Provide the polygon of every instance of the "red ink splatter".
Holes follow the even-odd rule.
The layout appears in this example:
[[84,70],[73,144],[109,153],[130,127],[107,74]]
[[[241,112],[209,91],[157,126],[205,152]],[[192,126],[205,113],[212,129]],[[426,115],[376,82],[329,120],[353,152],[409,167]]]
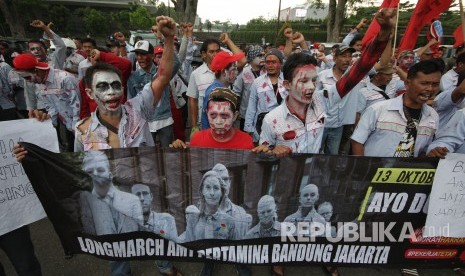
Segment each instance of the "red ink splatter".
[[262,85],[262,88],[266,88],[267,84],[265,81]]
[[283,139],[286,140],[291,140],[295,138],[296,136],[296,132],[293,130],[289,131],[288,131],[283,134]]
[[273,124],[277,124],[277,120],[275,118],[273,121]]

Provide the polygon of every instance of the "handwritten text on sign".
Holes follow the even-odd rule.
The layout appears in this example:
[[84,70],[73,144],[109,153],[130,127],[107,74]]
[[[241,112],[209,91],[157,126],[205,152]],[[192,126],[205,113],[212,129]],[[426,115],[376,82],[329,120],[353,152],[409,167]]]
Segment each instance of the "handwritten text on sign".
[[425,227],[424,236],[465,237],[465,154],[459,154],[449,153],[445,159],[440,161],[436,172],[430,197],[428,213]]

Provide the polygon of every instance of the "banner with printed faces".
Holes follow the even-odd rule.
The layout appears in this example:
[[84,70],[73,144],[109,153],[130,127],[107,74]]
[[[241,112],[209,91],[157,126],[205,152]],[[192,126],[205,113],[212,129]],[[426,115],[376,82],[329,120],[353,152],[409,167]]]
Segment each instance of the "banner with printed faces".
[[285,264],[319,264],[343,266],[367,265],[409,267],[463,267],[465,263],[465,238],[447,238],[447,225],[439,230],[438,236],[423,238],[422,231],[426,217],[430,193],[437,165],[437,159],[376,158],[302,154],[279,159],[266,155],[257,155],[250,152],[191,148],[183,151],[147,147],[78,153],[56,154],[25,142],[28,153],[23,166],[45,210],[60,238],[67,254],[88,254],[108,260],[147,259],[158,259],[205,262],[210,261],[256,265]]

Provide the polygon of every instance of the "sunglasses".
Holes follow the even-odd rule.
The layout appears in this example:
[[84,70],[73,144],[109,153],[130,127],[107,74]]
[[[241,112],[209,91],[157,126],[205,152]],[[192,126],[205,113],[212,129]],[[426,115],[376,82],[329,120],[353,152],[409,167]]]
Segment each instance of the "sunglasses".
[[121,90],[122,88],[122,83],[118,81],[115,81],[111,83],[111,84],[107,82],[101,82],[96,85],[96,90],[99,92],[104,92],[110,89],[110,87],[114,90]]

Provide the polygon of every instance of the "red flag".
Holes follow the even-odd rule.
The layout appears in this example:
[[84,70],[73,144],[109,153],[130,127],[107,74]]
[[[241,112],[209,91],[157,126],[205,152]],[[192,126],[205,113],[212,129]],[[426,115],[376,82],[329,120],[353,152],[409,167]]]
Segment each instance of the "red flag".
[[415,9],[408,24],[404,34],[400,43],[398,52],[400,53],[405,50],[412,50],[415,46],[417,39],[422,28],[427,24],[432,22],[432,20],[439,17],[441,13],[447,10],[452,2],[452,0],[419,0]]
[[[362,42],[363,48],[374,39],[380,30],[380,27],[375,18],[373,18],[363,38]],[[399,0],[384,0],[379,9],[386,8],[397,8],[398,6]]]
[[454,42],[453,48],[457,48],[462,44],[464,43],[464,39],[462,29],[462,25],[459,25],[453,33],[453,35],[455,39],[455,44]]

